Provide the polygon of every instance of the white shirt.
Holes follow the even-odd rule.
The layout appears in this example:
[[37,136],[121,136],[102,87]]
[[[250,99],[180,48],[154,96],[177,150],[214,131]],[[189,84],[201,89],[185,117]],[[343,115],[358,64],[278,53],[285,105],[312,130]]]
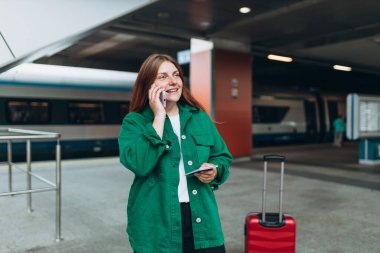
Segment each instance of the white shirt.
[[176,134],[179,141],[180,149],[180,155],[179,172],[179,176],[180,178],[178,188],[178,192],[179,202],[189,202],[189,197],[188,193],[187,180],[185,174],[184,164],[183,159],[181,147],[181,143],[180,124],[180,119],[179,114],[174,116],[169,116],[170,121],[174,132]]

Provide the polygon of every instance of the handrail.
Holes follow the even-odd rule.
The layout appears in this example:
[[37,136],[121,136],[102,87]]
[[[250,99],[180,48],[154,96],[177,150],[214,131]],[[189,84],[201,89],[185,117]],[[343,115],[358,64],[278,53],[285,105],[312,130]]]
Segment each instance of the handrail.
[[[61,134],[57,133],[11,128],[0,128],[0,142],[7,142],[7,156],[8,174],[9,192],[0,192],[0,197],[5,196],[10,196],[22,194],[27,194],[27,211],[32,213],[32,198],[31,194],[34,193],[49,191],[56,191],[56,241],[58,242],[62,240],[61,233],[61,151],[60,140]],[[56,177],[55,184],[44,178],[32,172],[32,151],[31,153],[32,146],[31,144],[32,140],[43,140],[47,139],[56,140],[56,155],[55,160],[56,168],[55,175]],[[18,168],[12,161],[12,140],[21,141],[26,141],[26,169]],[[27,190],[12,191],[12,168],[13,166],[24,171],[27,175]],[[31,178],[32,176],[50,186],[45,188],[32,189]]]
[[[41,131],[30,130],[11,128],[0,128],[0,142],[2,140],[16,140],[39,139],[57,139],[61,137],[61,134],[57,133]],[[1,135],[3,132],[11,133],[20,134],[18,135]]]

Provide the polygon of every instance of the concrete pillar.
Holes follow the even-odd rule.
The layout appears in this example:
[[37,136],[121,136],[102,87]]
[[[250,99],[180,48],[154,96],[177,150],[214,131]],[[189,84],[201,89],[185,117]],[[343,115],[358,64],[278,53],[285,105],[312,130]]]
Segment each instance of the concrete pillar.
[[248,53],[236,52],[229,50],[219,49],[215,49],[211,46],[204,50],[193,50],[193,41],[191,42],[192,47],[190,69],[190,88],[191,92],[196,99],[201,102],[212,119],[216,121],[216,125],[219,131],[226,142],[233,156],[238,157],[250,156],[252,148],[252,56]]

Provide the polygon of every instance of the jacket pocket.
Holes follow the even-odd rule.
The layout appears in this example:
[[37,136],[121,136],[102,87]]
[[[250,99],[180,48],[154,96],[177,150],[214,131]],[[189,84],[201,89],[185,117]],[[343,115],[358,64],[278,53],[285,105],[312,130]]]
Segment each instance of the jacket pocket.
[[210,149],[213,145],[213,139],[211,135],[209,134],[192,134],[192,136],[195,142],[196,146],[197,153],[200,164],[201,163],[207,162],[209,159],[210,153]]

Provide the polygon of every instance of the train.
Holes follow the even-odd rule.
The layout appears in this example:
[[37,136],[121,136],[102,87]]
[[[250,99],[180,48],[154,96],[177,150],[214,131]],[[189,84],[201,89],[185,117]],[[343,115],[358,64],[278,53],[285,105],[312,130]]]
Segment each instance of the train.
[[252,107],[252,140],[253,146],[282,145],[330,142],[333,138],[333,121],[339,116],[345,118],[346,110],[346,102],[345,95],[341,94],[321,94],[321,92],[311,91],[313,92],[272,92],[260,93],[253,98]]
[[[45,75],[42,79],[40,71],[38,75],[32,71],[15,70],[10,74],[0,76],[0,128],[17,128],[61,133],[62,159],[73,158],[108,156],[118,155],[118,149],[117,138],[122,120],[127,113],[132,90],[137,73],[122,73],[106,71],[100,77],[98,72],[92,74],[91,70],[86,70],[86,79],[75,73],[79,70],[75,68],[63,76],[62,69],[68,67],[50,66],[48,70],[44,70]],[[345,97],[341,95],[323,95],[318,92],[310,93],[272,93],[267,92],[253,95],[252,104],[252,142],[254,147],[299,143],[310,143],[330,141],[332,137],[332,122],[338,115],[345,116]],[[48,142],[37,141],[32,143],[32,160],[48,160],[54,158],[54,142]],[[14,143],[13,148],[13,160],[25,160],[25,143]],[[6,157],[6,143],[0,143],[0,161],[4,161]]]
[[[33,64],[26,66],[21,66],[10,72],[0,76],[0,128],[14,128],[43,131],[61,133],[61,140],[62,158],[76,158],[118,155],[118,149],[117,138],[122,120],[128,111],[130,96],[137,73],[114,71],[102,71],[69,67]],[[54,158],[54,142],[34,141],[32,145],[32,160],[48,160]],[[13,161],[25,160],[25,143],[13,143]],[[6,157],[6,143],[0,143],[0,161],[4,161]]]

